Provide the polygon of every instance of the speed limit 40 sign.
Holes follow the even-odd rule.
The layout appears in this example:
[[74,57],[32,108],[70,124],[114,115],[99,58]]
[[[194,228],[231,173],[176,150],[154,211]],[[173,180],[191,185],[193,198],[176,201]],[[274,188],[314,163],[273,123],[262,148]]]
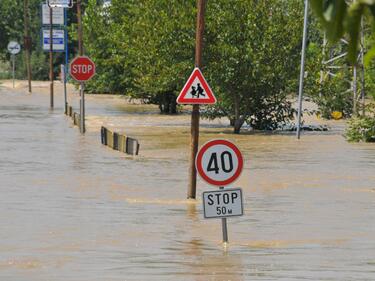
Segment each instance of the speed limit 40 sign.
[[239,149],[230,141],[221,139],[215,139],[204,144],[199,151],[196,158],[196,169],[201,178],[211,185],[220,186],[225,186],[230,184],[236,180],[241,174],[243,166],[243,158]]

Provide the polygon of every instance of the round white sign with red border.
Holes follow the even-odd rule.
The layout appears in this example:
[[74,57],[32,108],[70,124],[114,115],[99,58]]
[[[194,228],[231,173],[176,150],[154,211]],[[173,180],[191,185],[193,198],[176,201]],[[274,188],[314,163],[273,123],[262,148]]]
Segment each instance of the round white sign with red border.
[[225,186],[230,184],[236,180],[241,174],[243,167],[243,158],[241,153],[237,146],[228,140],[220,139],[216,139],[208,142],[203,145],[198,152],[195,163],[197,171],[201,178],[211,185],[220,186]]

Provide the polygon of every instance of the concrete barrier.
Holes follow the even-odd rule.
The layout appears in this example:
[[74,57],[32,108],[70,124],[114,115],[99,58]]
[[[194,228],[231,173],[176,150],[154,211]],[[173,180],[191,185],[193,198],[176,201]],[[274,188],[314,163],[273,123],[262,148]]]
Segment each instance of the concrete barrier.
[[68,114],[67,115],[71,117],[72,117],[73,111],[73,107],[72,106],[68,106]]
[[108,147],[113,148],[113,132],[107,129],[106,134],[107,142],[107,146],[110,146]]
[[118,142],[119,134],[115,132],[113,134],[113,147],[111,147],[115,150],[119,150],[118,147]]
[[103,145],[107,145],[107,137],[106,133],[107,129],[106,128],[102,126],[101,129],[101,142]]
[[79,114],[75,112],[73,112],[73,116],[72,118],[73,120],[73,124],[79,127],[80,129],[80,114]]
[[126,153],[126,138],[128,138],[124,135],[119,135],[118,138],[118,150],[124,153]]
[[101,128],[101,143],[115,150],[126,153],[127,154],[134,155],[138,155],[139,151],[140,145],[137,139],[131,138],[116,132],[112,132],[112,131],[103,126]]
[[138,155],[139,151],[139,145],[140,147],[138,140],[137,140],[133,138],[128,138],[130,137],[126,138],[126,153],[132,155]]
[[64,114],[71,117],[72,117],[73,111],[72,105],[71,107],[67,102],[66,112],[65,110]]
[[67,109],[65,113],[65,115],[66,115],[72,118],[73,124],[79,127],[80,129],[80,114],[76,112],[73,111],[73,107],[71,106],[67,103]]

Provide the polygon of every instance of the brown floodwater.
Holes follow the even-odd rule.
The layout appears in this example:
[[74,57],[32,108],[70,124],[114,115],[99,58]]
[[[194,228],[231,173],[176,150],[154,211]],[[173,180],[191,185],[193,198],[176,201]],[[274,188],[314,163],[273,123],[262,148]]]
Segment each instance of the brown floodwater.
[[[203,219],[201,192],[216,189],[198,180],[197,201],[186,200],[190,125],[190,115],[171,116],[159,115],[156,106],[130,104],[120,97],[87,96],[87,132],[84,137],[63,113],[61,89],[56,90],[56,108],[50,111],[46,87],[36,88],[31,96],[23,88],[15,90],[0,86],[0,223],[0,280],[54,281],[197,280],[375,280],[375,144],[348,144],[343,137],[344,122],[328,123],[332,128],[330,132],[304,133],[301,140],[296,140],[294,134],[259,134],[249,133],[233,136],[226,120],[211,122],[201,120],[201,143],[213,138],[225,138],[233,141],[241,148],[246,163],[241,177],[232,187],[242,187],[244,195],[245,216],[228,219],[229,244],[223,248],[220,221]],[[99,127],[103,125],[139,139],[141,146],[139,156],[133,158],[100,145]],[[78,112],[78,96],[70,94],[70,101]]]

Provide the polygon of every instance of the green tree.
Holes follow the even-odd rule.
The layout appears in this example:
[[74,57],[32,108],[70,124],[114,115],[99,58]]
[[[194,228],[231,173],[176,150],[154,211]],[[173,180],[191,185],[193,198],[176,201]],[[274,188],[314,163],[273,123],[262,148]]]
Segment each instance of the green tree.
[[149,0],[143,1],[133,7],[132,36],[129,41],[130,57],[133,61],[134,81],[133,94],[138,97],[139,95],[154,103],[159,104],[160,110],[165,113],[177,113],[176,98],[190,72],[192,71],[194,64],[195,28],[196,15],[195,0],[181,1],[157,0]]
[[97,71],[97,75],[87,85],[87,90],[92,92],[109,93],[118,93],[123,94],[129,87],[130,78],[133,76],[129,74],[130,68],[126,66],[128,55],[128,48],[123,46],[123,42],[119,37],[122,32],[127,32],[112,18],[120,8],[124,16],[126,11],[119,1],[114,1],[112,5],[108,7],[103,7],[102,3],[95,0],[89,0],[85,10],[84,25],[84,41],[85,51],[95,62]]
[[206,116],[210,118],[221,116],[226,116],[232,121],[235,133],[239,133],[242,125],[246,122],[255,129],[276,129],[280,124],[292,118],[294,112],[287,98],[290,93],[295,91],[297,87],[298,69],[299,64],[303,16],[302,1],[292,0],[288,1],[272,0],[244,0],[233,2],[222,0],[208,2],[207,11],[205,62],[207,66],[204,71],[218,98],[218,103],[207,110]]
[[170,1],[164,0],[126,1],[114,0],[109,8],[104,9],[94,0],[90,0],[85,18],[86,42],[87,51],[94,59],[98,66],[98,74],[92,83],[97,91],[103,91],[123,93],[135,98],[141,98],[147,102],[159,104],[161,112],[170,113],[177,113],[176,97],[183,85],[184,81],[193,67],[195,30],[195,1]]

